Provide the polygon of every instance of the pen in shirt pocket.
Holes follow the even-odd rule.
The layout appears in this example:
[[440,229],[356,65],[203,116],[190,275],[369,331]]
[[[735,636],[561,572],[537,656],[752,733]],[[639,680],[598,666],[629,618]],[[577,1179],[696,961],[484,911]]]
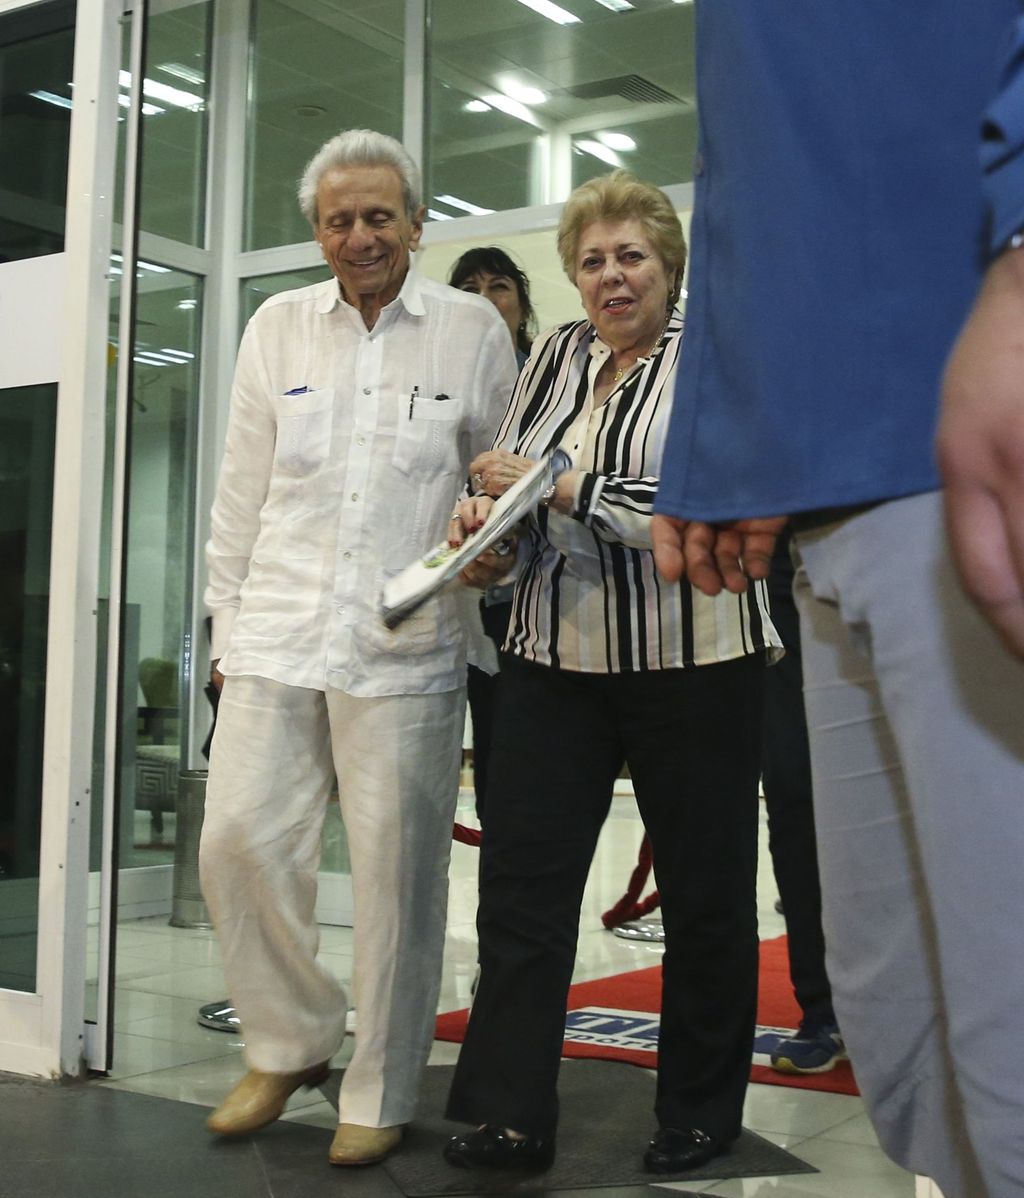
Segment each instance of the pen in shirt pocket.
[[[418,385],[415,385],[410,396],[408,417],[409,421],[413,418],[414,402],[419,398],[420,394]],[[433,397],[435,402],[447,401],[451,398],[447,393],[441,392]]]

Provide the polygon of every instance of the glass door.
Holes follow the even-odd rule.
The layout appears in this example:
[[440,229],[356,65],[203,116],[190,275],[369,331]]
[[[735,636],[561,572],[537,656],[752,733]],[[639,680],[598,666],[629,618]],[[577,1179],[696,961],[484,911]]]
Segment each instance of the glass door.
[[106,287],[102,266],[109,243],[110,214],[99,205],[68,203],[66,197],[109,194],[114,166],[109,148],[116,117],[108,51],[117,36],[116,6],[106,0],[77,9],[71,2],[18,3],[0,0],[0,719],[0,1069],[46,1076],[79,1071],[83,1050],[81,984],[85,971],[86,829],[92,786],[88,731],[92,723],[95,629],[95,541],[102,462],[95,449],[103,409],[92,399],[105,367],[91,328],[104,314]]

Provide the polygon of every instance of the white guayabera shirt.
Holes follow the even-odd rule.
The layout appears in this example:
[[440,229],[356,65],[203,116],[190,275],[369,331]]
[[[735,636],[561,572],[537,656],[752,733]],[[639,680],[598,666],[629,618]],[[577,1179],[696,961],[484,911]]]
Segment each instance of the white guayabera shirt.
[[340,689],[357,696],[441,692],[465,683],[464,636],[452,594],[439,595],[393,632],[379,619],[378,602],[383,582],[442,539],[472,458],[490,445],[516,380],[515,358],[506,327],[488,301],[416,276],[411,269],[397,298],[385,308],[369,333],[358,311],[342,301],[336,280],[276,295],[263,304],[246,327],[238,356],[226,442],[206,551],[209,576],[205,599],[213,614],[213,655],[227,675],[253,674],[295,686]]

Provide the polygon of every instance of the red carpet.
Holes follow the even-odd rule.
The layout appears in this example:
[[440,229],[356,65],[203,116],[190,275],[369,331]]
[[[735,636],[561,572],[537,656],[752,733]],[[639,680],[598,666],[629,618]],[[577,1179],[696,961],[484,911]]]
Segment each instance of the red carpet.
[[[661,970],[659,966],[574,985],[570,988],[564,1056],[618,1060],[649,1067],[656,1064],[658,1018],[661,996]],[[853,1095],[858,1092],[850,1065],[846,1060],[826,1074],[789,1076],[775,1072],[767,1063],[773,1033],[792,1031],[800,1021],[800,1010],[794,998],[789,977],[786,937],[761,942],[757,1040],[751,1066],[751,1080],[755,1082]],[[435,1037],[444,1041],[462,1042],[469,1013],[463,1009],[438,1016]]]

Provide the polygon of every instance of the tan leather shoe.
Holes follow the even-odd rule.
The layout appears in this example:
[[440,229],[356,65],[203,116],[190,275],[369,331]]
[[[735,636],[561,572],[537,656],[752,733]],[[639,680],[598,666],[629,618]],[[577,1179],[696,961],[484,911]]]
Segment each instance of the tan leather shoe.
[[291,1073],[271,1073],[251,1070],[246,1074],[222,1103],[207,1119],[207,1129],[221,1136],[234,1136],[246,1134],[273,1122],[280,1116],[289,1097],[301,1087],[313,1088],[325,1080],[329,1073],[327,1061],[305,1070]]
[[329,1152],[329,1164],[343,1166],[366,1165],[382,1161],[400,1141],[404,1133],[404,1125],[377,1128],[348,1123],[340,1123]]

